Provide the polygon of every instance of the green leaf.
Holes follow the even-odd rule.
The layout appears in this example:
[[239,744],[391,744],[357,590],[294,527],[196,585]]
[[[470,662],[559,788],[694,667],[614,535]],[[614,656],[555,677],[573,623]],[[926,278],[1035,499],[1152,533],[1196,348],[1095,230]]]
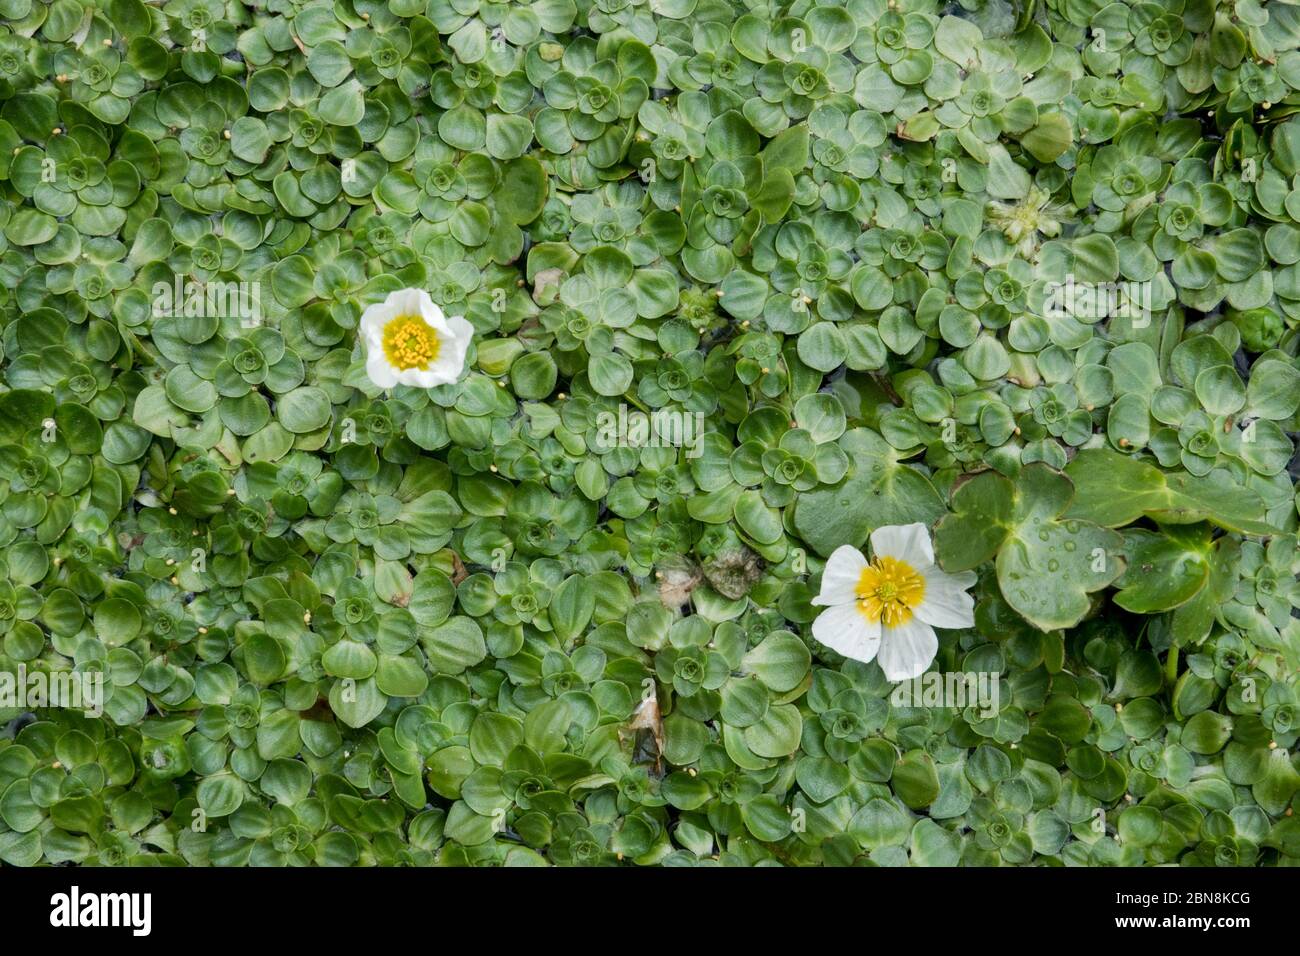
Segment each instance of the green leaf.
[[277,404],[277,415],[281,423],[288,431],[299,434],[315,431],[323,427],[330,419],[331,409],[329,397],[322,389],[304,385],[279,397]]
[[939,781],[934,762],[929,754],[921,750],[911,750],[901,756],[894,765],[893,774],[890,782],[895,792],[905,805],[914,810],[920,810],[929,806],[939,794]]
[[1118,534],[1084,520],[1060,517],[1068,510],[1075,491],[1068,478],[1040,462],[1026,466],[1015,482],[988,471],[960,485],[952,497],[953,514],[944,517],[935,531],[936,555],[941,566],[950,571],[971,569],[995,554],[999,587],[1010,606],[1043,632],[1076,625],[1092,608],[1088,595],[1110,584],[1124,569],[1120,554],[1123,541]]
[[1157,533],[1137,528],[1124,531],[1125,572],[1115,583],[1119,590],[1114,599],[1116,604],[1132,612],[1146,614],[1173,609],[1191,600],[1208,583],[1211,570],[1210,555],[1211,537],[1209,524],[1168,526]]
[[943,501],[929,479],[918,471],[898,461],[897,452],[870,429],[857,428],[847,431],[837,442],[853,464],[849,474],[835,485],[820,487],[797,497],[794,506],[794,525],[800,536],[819,554],[827,556],[838,546],[846,543],[861,548],[872,529],[886,525],[919,522],[931,524],[943,514]]
[[456,616],[439,626],[433,628],[421,635],[420,642],[435,673],[457,674],[483,660],[488,655],[481,628],[471,617]]
[[807,674],[811,660],[810,652],[802,640],[787,631],[775,631],[747,653],[741,661],[742,668],[755,676],[772,691],[782,693],[792,690],[799,685]]
[[1073,132],[1069,119],[1060,113],[1047,113],[1039,116],[1037,124],[1020,138],[1022,146],[1039,161],[1045,163],[1053,162],[1065,153],[1071,145]]
[[785,170],[793,176],[799,175],[808,163],[810,137],[807,124],[801,123],[789,127],[771,139],[760,154],[763,164],[765,176],[776,170]]
[[1249,534],[1272,534],[1277,530],[1266,520],[1262,501],[1253,490],[1220,482],[1214,475],[1198,478],[1189,475],[1163,472],[1152,464],[1106,449],[1084,449],[1067,466],[1065,473],[1075,485],[1076,495],[1065,515],[1112,528],[1126,525],[1144,515],[1169,523],[1193,523],[1206,520],[1226,529]]

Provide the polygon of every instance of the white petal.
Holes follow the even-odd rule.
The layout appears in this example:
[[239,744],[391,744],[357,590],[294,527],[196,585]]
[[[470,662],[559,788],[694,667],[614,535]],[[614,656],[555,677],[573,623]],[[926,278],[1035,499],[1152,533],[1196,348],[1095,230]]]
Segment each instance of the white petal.
[[853,604],[844,604],[832,607],[820,614],[813,623],[813,635],[818,641],[845,656],[866,663],[874,659],[881,642],[881,628],[879,622],[868,622]]
[[427,324],[434,326],[436,322],[441,322],[444,318],[443,310],[431,298],[425,290],[414,290],[416,294],[416,308]]
[[452,363],[445,357],[440,354],[439,358],[426,369],[412,369],[409,379],[404,379],[403,383],[422,388],[430,388],[455,382],[459,374],[451,371]]
[[400,384],[418,388],[429,388],[443,383],[435,372],[430,369],[411,368],[403,370],[398,374],[398,380]]
[[439,380],[438,384],[454,383],[460,378],[465,366],[465,361],[468,348],[467,343],[457,341],[449,339],[444,336],[440,341],[440,347],[438,356],[430,366],[431,370]]
[[391,294],[384,302],[370,305],[363,312],[360,320],[359,331],[367,344],[376,348],[381,347],[383,328],[399,313],[396,305],[392,304]]
[[369,355],[366,362],[366,371],[368,376],[375,385],[386,389],[391,388],[399,383],[399,374],[387,361],[382,352],[377,350]]
[[391,292],[385,301],[396,310],[394,314],[424,316],[426,304],[431,306],[432,302],[427,293],[415,288],[407,288]]
[[448,335],[451,340],[467,347],[474,334],[474,327],[468,320],[461,316],[451,316],[443,319]]
[[977,581],[975,573],[970,571],[953,574],[946,573],[936,567],[921,570],[926,582],[922,602],[915,610],[915,615],[925,622],[936,627],[951,628],[973,627],[974,623],[973,611],[974,603],[972,596],[965,591]]
[[862,570],[868,563],[859,550],[849,545],[842,545],[833,552],[827,562],[822,576],[820,592],[810,603],[817,606],[827,606],[850,603],[856,598],[855,589],[860,580]]
[[873,558],[887,556],[906,563],[917,570],[934,565],[934,556],[927,526],[921,523],[914,523],[906,525],[880,527],[871,533],[870,539]]
[[472,340],[475,328],[461,316],[439,319],[435,324],[441,345],[441,350],[458,357],[462,362]]
[[936,634],[930,625],[913,616],[905,623],[897,626],[884,628],[877,661],[889,681],[899,681],[913,678],[922,674],[934,659],[937,652],[938,644]]

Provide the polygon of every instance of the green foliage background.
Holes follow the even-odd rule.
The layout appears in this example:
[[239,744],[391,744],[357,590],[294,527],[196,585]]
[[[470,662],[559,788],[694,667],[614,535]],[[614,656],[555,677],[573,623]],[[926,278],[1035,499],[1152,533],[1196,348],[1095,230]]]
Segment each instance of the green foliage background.
[[[12,864],[793,864],[1291,865],[1300,862],[1295,437],[1300,389],[1300,7],[1288,2],[912,0],[772,3],[734,0],[266,0],[0,0],[0,670],[102,672],[106,711],[96,720],[65,709],[0,709],[0,860]],[[845,661],[810,635],[823,558],[884,524],[932,525],[942,566],[978,570],[976,627],[942,633],[937,668],[999,674],[1000,710],[897,707],[877,665]],[[355,331],[362,309],[401,287],[419,287],[477,329],[465,377],[456,385],[382,393],[367,381]],[[620,406],[703,415],[701,451],[599,446],[600,415]],[[1149,290],[1149,322],[1120,310],[1059,314],[1046,300],[1066,279]],[[258,318],[156,305],[178,276],[186,283],[250,283]]]

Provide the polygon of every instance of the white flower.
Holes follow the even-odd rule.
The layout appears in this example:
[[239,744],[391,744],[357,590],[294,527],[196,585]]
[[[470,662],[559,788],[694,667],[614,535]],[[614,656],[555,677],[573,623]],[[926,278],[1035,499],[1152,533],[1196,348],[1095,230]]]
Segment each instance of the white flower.
[[399,384],[423,388],[452,383],[461,376],[474,327],[461,316],[446,317],[425,291],[409,288],[390,293],[384,302],[367,307],[361,316],[360,333],[365,348],[367,376],[377,385],[386,389]]
[[867,663],[876,658],[889,681],[909,680],[923,673],[934,659],[939,644],[933,627],[960,628],[973,626],[973,599],[965,592],[977,579],[973,571],[949,574],[936,567],[927,526],[917,523],[877,528],[869,537],[874,560],[869,562],[859,550],[846,544],[833,551],[824,569],[820,592],[811,604],[829,608],[812,623],[816,639],[844,656]]

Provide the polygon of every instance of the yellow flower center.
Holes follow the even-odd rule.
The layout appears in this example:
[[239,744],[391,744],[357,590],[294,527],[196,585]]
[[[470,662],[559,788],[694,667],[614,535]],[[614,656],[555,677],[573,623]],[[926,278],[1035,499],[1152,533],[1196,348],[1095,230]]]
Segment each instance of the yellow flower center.
[[855,589],[859,611],[870,623],[880,622],[889,627],[901,625],[911,619],[914,609],[921,604],[925,591],[925,579],[919,572],[907,563],[888,556],[881,556],[862,570],[859,581]]
[[438,335],[420,316],[402,315],[390,320],[384,327],[382,341],[384,353],[390,364],[399,370],[428,368],[438,357],[440,346]]

